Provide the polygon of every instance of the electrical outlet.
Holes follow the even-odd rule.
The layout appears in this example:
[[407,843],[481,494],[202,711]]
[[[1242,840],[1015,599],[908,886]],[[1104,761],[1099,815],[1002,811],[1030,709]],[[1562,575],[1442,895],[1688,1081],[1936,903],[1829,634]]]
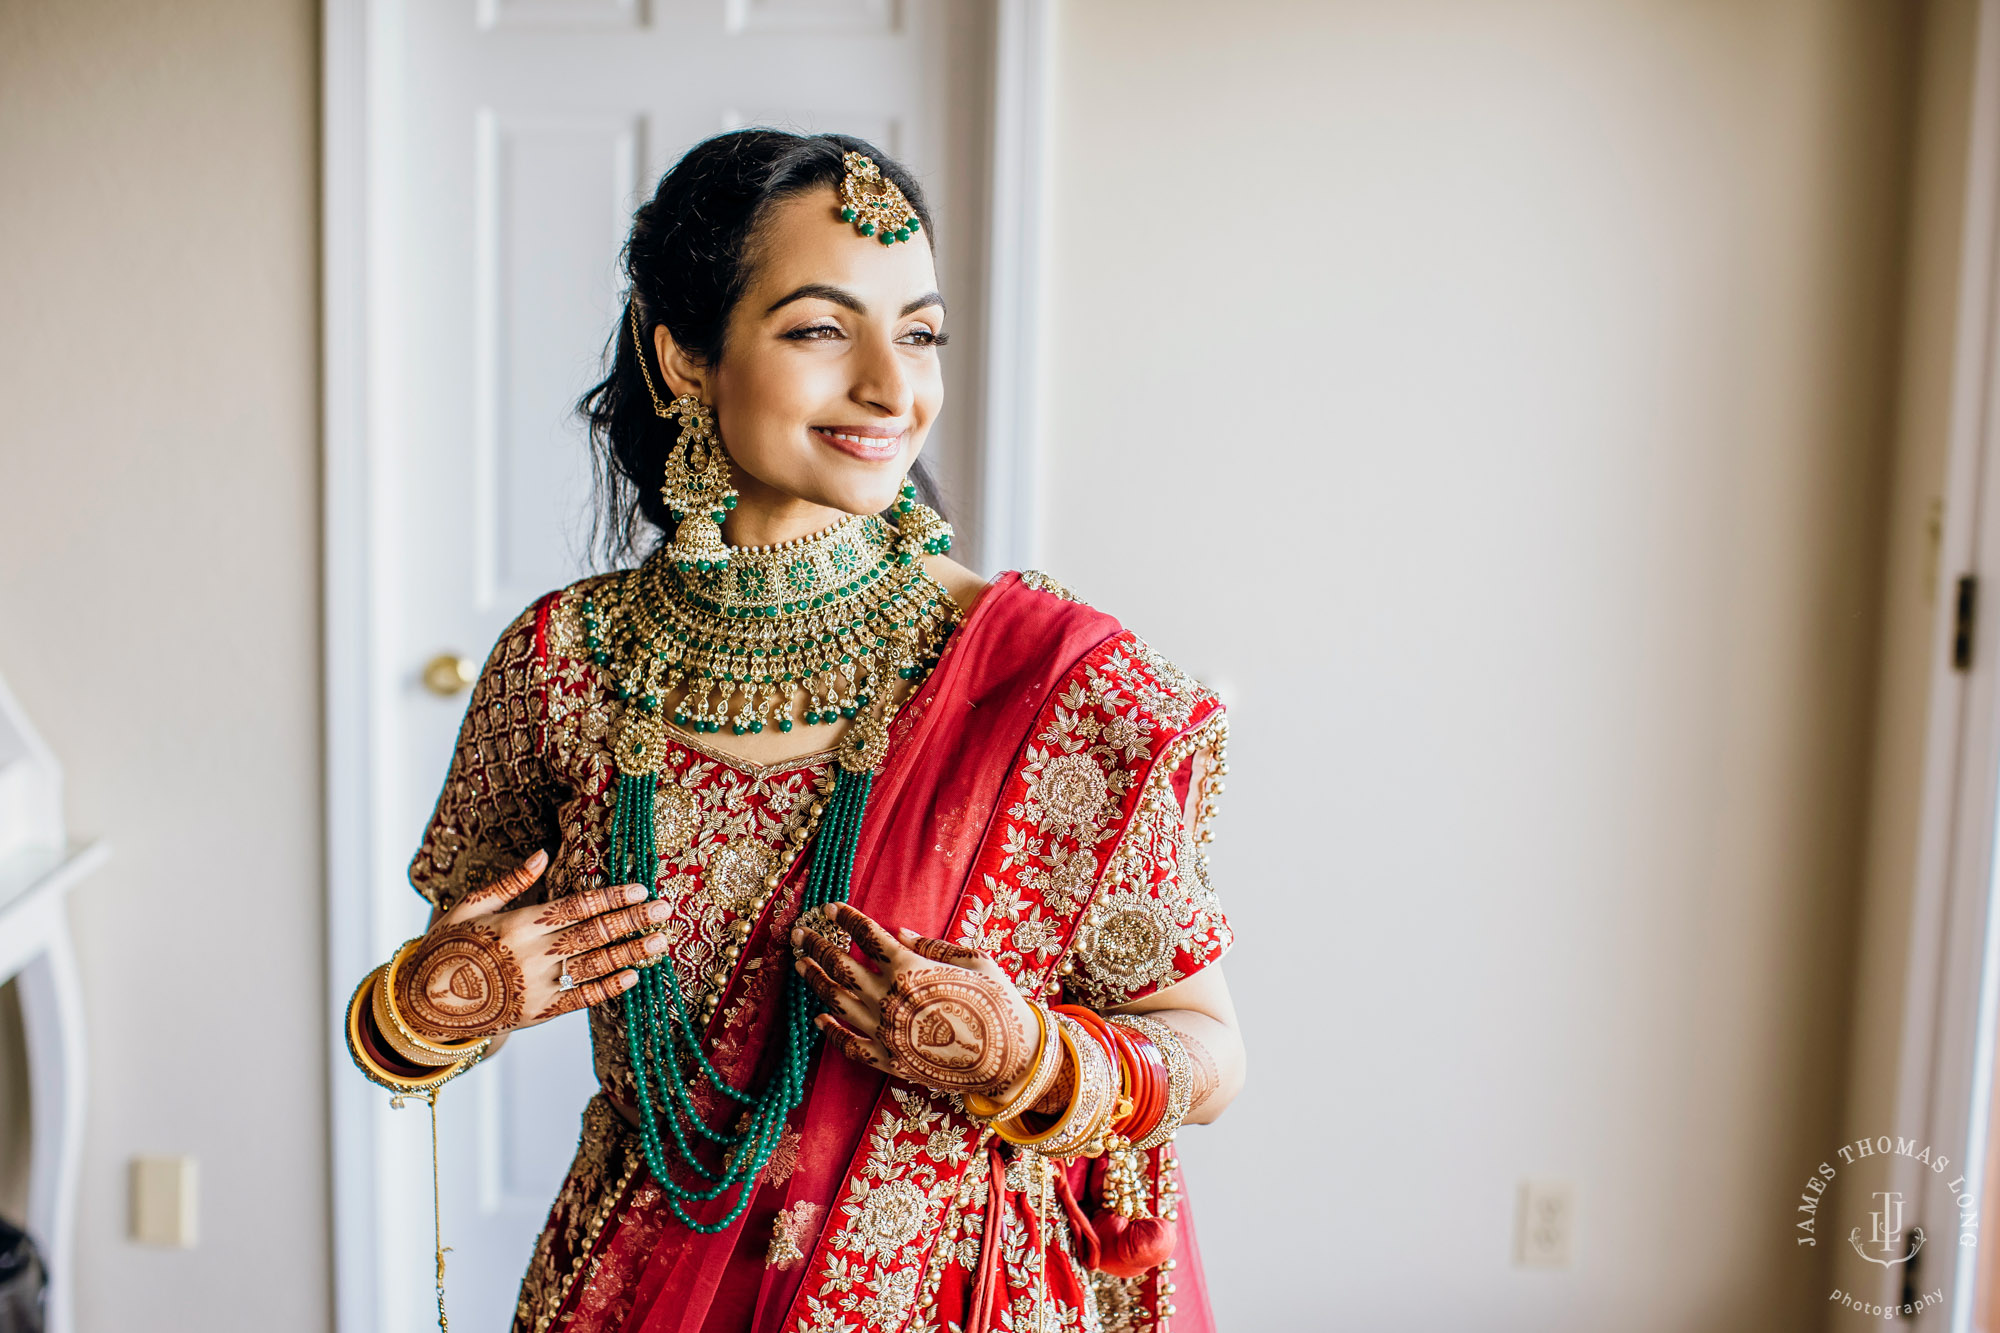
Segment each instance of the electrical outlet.
[[131,1174],[133,1239],[143,1244],[191,1249],[195,1245],[198,1207],[197,1159],[187,1156],[133,1158]]
[[1515,1254],[1516,1265],[1527,1267],[1567,1267],[1571,1264],[1576,1218],[1575,1190],[1571,1182],[1529,1178],[1520,1185]]

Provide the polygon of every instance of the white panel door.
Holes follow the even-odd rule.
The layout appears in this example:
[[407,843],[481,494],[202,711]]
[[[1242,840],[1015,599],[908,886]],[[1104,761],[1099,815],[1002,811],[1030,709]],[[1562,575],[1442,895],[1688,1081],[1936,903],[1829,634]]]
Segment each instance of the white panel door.
[[[972,516],[972,425],[978,418],[977,367],[990,11],[959,0],[410,0],[374,10],[377,61],[370,83],[369,412],[375,514],[371,613],[385,720],[374,745],[377,956],[422,928],[424,910],[403,875],[446,768],[465,700],[428,693],[421,667],[440,652],[481,659],[504,625],[537,596],[586,572],[591,470],[574,402],[594,379],[622,306],[616,259],[632,210],[687,145],[721,130],[755,123],[861,133],[911,163],[932,195],[954,333],[948,409],[933,439],[933,456],[964,520]],[[443,1216],[453,1327],[471,1332],[506,1328],[529,1251],[577,1141],[578,1113],[593,1089],[586,1024],[575,1016],[515,1036],[499,1058],[450,1086],[440,1100]],[[427,1126],[420,1111],[382,1115],[376,1132],[378,1328],[415,1330],[432,1324]]]

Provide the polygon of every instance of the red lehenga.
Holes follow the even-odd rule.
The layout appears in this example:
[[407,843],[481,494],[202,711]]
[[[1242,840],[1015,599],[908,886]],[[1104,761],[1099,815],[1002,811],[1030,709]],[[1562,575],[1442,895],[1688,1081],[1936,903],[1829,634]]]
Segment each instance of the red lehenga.
[[[672,1219],[622,1109],[636,1105],[620,1006],[616,1001],[590,1015],[601,1092],[584,1111],[582,1142],[523,1281],[515,1333],[786,1333],[844,1329],[913,1333],[1213,1331],[1191,1216],[1181,1196],[1175,1259],[1134,1279],[1086,1270],[1071,1212],[1057,1203],[1031,1155],[1016,1160],[953,1099],[821,1052],[803,1102],[742,1216],[720,1235],[699,1234]],[[1185,809],[1194,755],[1221,750],[1224,721],[1216,698],[1117,624],[1036,574],[1002,576],[984,595],[898,718],[870,799],[853,875],[853,903],[886,924],[962,941],[994,956],[1028,993],[1109,1009],[1181,980],[1220,959],[1232,938],[1196,851],[1199,819]],[[616,773],[610,749],[620,705],[582,648],[578,601],[602,581],[587,580],[537,602],[504,633],[475,688],[448,780],[411,872],[417,889],[444,906],[543,847],[554,853],[538,897],[601,884]],[[675,905],[668,958],[689,978],[719,969],[737,912],[751,909],[831,754],[753,768],[678,734],[655,799],[662,896]],[[785,970],[801,875],[792,873],[740,950],[712,1031],[715,1065],[730,1078],[753,1073]],[[997,1283],[984,1328],[967,1326],[981,1263]],[[1151,1154],[1155,1186],[1178,1188],[1171,1144]]]

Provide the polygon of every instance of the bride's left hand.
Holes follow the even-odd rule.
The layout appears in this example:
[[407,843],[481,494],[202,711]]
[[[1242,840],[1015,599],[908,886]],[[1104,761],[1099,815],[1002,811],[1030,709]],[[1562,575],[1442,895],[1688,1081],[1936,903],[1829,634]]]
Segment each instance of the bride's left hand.
[[832,1011],[814,1020],[832,1044],[847,1057],[903,1079],[946,1092],[970,1092],[1005,1100],[1028,1075],[1040,1027],[1032,1008],[995,961],[973,949],[902,930],[897,938],[862,912],[838,902],[825,911],[834,926],[848,934],[867,962],[857,962],[845,945],[806,925],[792,932],[798,972]]

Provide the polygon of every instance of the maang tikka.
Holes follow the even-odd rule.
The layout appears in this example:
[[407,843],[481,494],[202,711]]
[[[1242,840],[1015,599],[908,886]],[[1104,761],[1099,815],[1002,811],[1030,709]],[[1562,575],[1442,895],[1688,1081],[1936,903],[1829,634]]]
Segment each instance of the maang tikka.
[[679,418],[679,433],[676,445],[668,451],[661,490],[662,498],[677,523],[664,555],[683,571],[721,569],[728,564],[728,550],[719,526],[738,503],[739,495],[730,482],[729,461],[718,437],[710,408],[695,393],[678,395],[670,404],[663,400],[650,374],[635,301],[628,305],[634,350],[656,414],[661,419]]
[[921,221],[898,186],[884,175],[872,159],[861,153],[850,151],[844,154],[845,174],[840,187],[842,220],[853,225],[861,236],[873,237],[885,246],[907,240],[921,229]]

